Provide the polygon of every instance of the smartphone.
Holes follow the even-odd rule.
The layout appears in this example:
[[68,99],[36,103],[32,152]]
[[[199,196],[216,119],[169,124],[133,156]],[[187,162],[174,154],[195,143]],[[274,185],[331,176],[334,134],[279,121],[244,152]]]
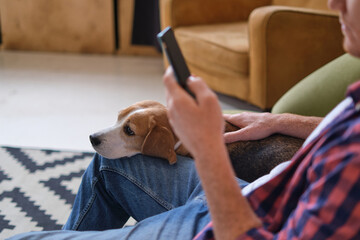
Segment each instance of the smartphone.
[[179,46],[177,42],[173,31],[171,27],[167,27],[157,35],[157,37],[165,52],[169,62],[173,68],[175,77],[180,86],[184,88],[191,96],[195,98],[194,94],[189,90],[187,84],[187,80],[191,75],[188,67],[183,56]]

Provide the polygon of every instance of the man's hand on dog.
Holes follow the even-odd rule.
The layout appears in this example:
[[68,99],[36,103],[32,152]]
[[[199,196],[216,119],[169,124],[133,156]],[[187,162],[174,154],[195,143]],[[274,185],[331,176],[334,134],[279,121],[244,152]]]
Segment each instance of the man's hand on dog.
[[275,133],[277,129],[276,130],[277,124],[277,118],[273,114],[269,113],[262,113],[246,112],[236,114],[224,114],[224,119],[230,123],[240,128],[238,131],[224,133],[225,142],[228,143],[239,141],[257,140],[265,138]]
[[322,117],[312,117],[293,114],[285,114],[287,113],[279,114],[265,113],[243,112],[243,113],[232,115],[224,114],[225,120],[241,129],[237,131],[224,133],[225,142],[228,143],[239,141],[246,141],[263,139],[273,134],[277,133],[302,139],[306,139],[322,120]]
[[194,93],[196,100],[187,93],[176,81],[171,67],[169,67],[166,72],[163,79],[166,89],[166,94],[169,120],[176,134],[180,139],[186,148],[190,151],[193,156],[209,151],[209,149],[216,149],[219,145],[224,144],[223,134],[224,130],[224,121],[219,103],[216,94],[209,89],[205,83],[199,77],[190,77],[187,83],[190,90]]

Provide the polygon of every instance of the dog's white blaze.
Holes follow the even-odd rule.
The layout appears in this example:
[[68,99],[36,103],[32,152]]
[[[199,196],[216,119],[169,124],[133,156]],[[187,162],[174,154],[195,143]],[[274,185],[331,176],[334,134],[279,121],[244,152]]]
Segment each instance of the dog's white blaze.
[[103,130],[95,134],[101,141],[100,145],[94,147],[95,150],[101,155],[105,157],[110,159],[114,159],[123,157],[128,156],[126,157],[132,156],[140,152],[140,150],[136,150],[134,147],[129,145],[127,139],[122,139],[123,134],[121,134],[126,120],[132,115],[139,112],[145,111],[147,109],[136,109],[127,115],[113,126]]
[[121,131],[123,131],[123,125],[119,124],[117,124],[109,128],[103,130],[96,134],[99,138],[101,140],[101,144],[97,146],[93,147],[98,153],[107,158],[112,159],[118,158],[126,156],[130,156],[134,155],[139,152],[138,151],[130,150],[125,139],[121,139]]
[[130,117],[136,113],[143,112],[147,111],[145,110],[147,109],[139,108],[141,109],[136,109],[130,112],[128,115],[124,116],[124,118],[120,121],[122,122],[117,122],[116,126],[118,124],[123,125],[125,121],[126,120]]

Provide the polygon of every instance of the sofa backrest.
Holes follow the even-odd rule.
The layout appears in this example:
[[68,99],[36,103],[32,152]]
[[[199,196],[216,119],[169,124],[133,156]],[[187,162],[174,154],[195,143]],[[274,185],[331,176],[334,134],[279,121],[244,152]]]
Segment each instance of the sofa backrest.
[[274,106],[271,113],[291,113],[308,116],[318,116],[323,117],[329,112],[340,102],[345,98],[345,94],[348,86],[356,81],[360,80],[360,59],[353,57],[348,54],[344,54],[322,67],[305,78],[295,85],[280,98]]
[[272,5],[280,5],[296,7],[301,7],[314,9],[319,10],[329,10],[327,6],[327,4],[328,0],[273,0],[272,3]]

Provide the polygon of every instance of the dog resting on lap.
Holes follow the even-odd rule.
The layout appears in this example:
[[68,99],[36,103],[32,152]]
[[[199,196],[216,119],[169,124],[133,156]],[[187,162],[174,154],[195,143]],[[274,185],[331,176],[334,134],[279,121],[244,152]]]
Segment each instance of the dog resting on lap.
[[[167,108],[158,102],[148,100],[136,103],[120,111],[115,125],[96,133],[90,135],[90,140],[95,151],[106,158],[113,159],[132,156],[139,153],[146,155],[163,158],[167,160],[170,164],[176,163],[176,155],[190,156],[189,152],[186,150],[172,130],[167,117]],[[279,134],[275,134],[264,139],[253,141],[240,141],[228,144],[227,147],[232,164],[237,177],[250,182],[268,173],[277,165],[292,158],[292,157],[301,146],[304,140]],[[226,121],[225,132],[237,131],[239,128],[227,122]]]

